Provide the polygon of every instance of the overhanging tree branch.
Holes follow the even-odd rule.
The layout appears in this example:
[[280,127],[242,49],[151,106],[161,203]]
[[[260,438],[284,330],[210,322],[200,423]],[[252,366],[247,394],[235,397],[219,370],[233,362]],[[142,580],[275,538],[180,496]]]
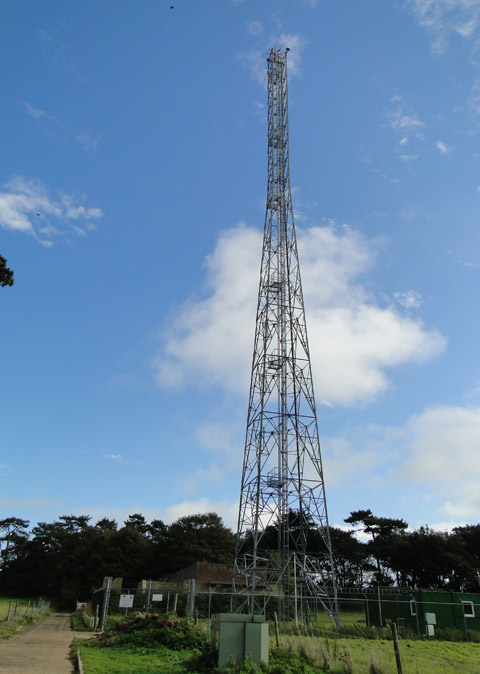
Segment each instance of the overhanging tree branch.
[[5,265],[7,261],[4,257],[0,255],[0,286],[13,286],[14,282],[14,272]]

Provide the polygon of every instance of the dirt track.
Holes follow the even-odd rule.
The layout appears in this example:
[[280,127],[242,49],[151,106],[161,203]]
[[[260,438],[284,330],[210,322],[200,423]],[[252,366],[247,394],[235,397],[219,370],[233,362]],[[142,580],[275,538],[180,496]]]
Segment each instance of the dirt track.
[[70,615],[55,614],[21,631],[10,639],[0,642],[0,674],[72,674],[74,670],[73,665],[69,658],[70,654],[69,648],[73,637]]

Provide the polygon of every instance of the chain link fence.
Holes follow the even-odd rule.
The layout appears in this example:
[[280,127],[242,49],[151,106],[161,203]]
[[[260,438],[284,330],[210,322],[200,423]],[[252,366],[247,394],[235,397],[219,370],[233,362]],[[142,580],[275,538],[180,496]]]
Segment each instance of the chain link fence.
[[7,622],[18,619],[42,614],[48,611],[50,607],[50,602],[42,599],[35,601],[30,600],[10,600],[6,620]]
[[[480,640],[480,596],[428,590],[417,591],[406,588],[353,588],[339,590],[338,601],[341,627],[339,631],[345,635],[370,638],[378,637],[384,629],[389,634],[388,624],[394,622],[401,636],[421,637],[446,636],[450,635],[457,640],[462,638],[472,641]],[[232,609],[232,599],[236,599],[229,586],[206,587],[205,583],[197,583],[192,578],[179,583],[150,581],[144,581],[134,588],[123,588],[107,577],[103,586],[94,593],[89,617],[85,618],[91,628],[103,630],[109,624],[126,617],[141,614],[174,612],[195,622],[201,620],[210,622],[213,615],[219,613],[229,613]],[[321,635],[331,630],[334,622],[324,609],[321,602],[304,601],[298,596],[298,608],[290,621],[284,623],[282,630],[297,630],[299,634]],[[281,602],[282,597],[265,594],[265,613],[268,620],[273,620],[277,603]]]

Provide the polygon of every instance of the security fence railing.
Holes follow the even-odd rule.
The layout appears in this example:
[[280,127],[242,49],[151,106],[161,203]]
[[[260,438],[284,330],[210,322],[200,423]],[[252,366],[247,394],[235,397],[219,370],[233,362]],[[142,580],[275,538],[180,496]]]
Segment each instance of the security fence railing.
[[[352,588],[340,590],[338,600],[341,627],[339,631],[362,637],[372,638],[393,622],[401,635],[433,637],[455,632],[460,639],[462,635],[468,640],[480,640],[480,595],[430,590],[414,590],[407,588]],[[206,587],[192,579],[180,584],[145,581],[137,588],[112,587],[112,580],[107,578],[103,586],[94,593],[92,601],[93,615],[92,628],[105,629],[107,621],[139,614],[175,612],[192,620],[211,620],[212,615],[219,613],[230,613],[234,597],[228,588]],[[298,619],[290,621],[290,626],[301,632],[320,635],[332,629],[332,619],[324,611],[321,604],[299,595],[296,599],[303,609],[298,612]],[[281,596],[274,596],[265,602],[267,619],[274,620],[275,602],[283,601]],[[290,629],[286,623],[283,629]]]
[[30,616],[42,614],[48,611],[50,607],[50,602],[40,599],[36,601],[30,600],[10,600],[6,620],[7,621],[23,618]]

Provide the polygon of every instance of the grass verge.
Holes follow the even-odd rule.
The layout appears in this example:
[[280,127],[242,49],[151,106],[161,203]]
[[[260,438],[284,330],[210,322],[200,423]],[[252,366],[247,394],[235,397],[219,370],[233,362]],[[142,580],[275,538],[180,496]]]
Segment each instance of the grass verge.
[[[0,597],[0,641],[8,638],[17,632],[18,630],[44,618],[53,611],[49,610],[41,614],[28,614],[33,604],[38,605],[38,599],[31,600],[25,599],[19,599]],[[10,604],[11,606],[11,615],[13,615],[14,608],[16,604],[16,615],[7,622],[7,618]]]
[[[79,640],[75,647],[80,651],[86,674],[189,674],[213,674],[217,672],[205,635],[188,624],[173,617],[163,618],[150,616],[131,621],[122,621],[113,629],[87,642]],[[272,648],[269,667],[246,662],[241,668],[231,664],[223,674],[322,674],[393,674],[397,672],[392,640],[382,639],[344,638],[322,638],[298,635],[280,635],[280,649]],[[416,640],[409,641],[405,639],[400,641],[400,651],[404,674],[480,674],[480,644]]]

